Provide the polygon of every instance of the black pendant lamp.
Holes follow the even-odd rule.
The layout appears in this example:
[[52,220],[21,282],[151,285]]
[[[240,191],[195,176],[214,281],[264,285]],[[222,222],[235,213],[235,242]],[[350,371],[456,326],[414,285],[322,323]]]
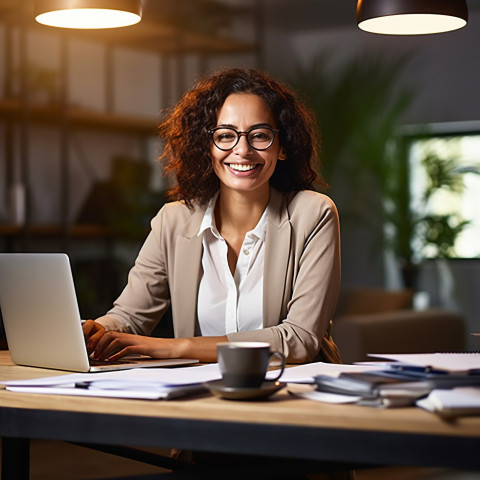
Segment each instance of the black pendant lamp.
[[91,29],[114,28],[127,26],[135,24],[141,20],[142,12],[142,0],[35,0],[34,5],[35,20],[38,22],[45,25],[57,27],[83,29]]
[[373,33],[397,35],[414,35],[440,33],[459,29],[466,25],[468,20],[468,11],[466,0],[357,0],[357,22],[360,29]]

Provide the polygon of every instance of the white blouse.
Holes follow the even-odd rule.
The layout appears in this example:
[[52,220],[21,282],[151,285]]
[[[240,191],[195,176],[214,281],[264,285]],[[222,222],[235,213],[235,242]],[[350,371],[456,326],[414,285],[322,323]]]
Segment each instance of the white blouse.
[[230,270],[227,258],[227,244],[218,231],[215,224],[214,209],[216,198],[212,198],[207,208],[198,235],[203,235],[203,253],[202,258],[203,276],[200,282],[197,307],[199,324],[202,336],[219,336],[235,332],[256,330],[263,328],[263,283],[265,239],[267,220],[267,208],[264,212],[256,227],[247,233],[241,248],[234,274]]

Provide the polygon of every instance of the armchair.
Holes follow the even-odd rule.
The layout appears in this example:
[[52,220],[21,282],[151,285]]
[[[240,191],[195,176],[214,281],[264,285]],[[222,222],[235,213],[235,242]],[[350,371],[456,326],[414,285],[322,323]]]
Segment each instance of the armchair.
[[372,353],[430,353],[440,351],[462,351],[466,348],[464,318],[460,313],[437,308],[418,310],[412,308],[413,291],[408,290],[394,291],[364,288],[355,288],[343,291],[333,320],[332,336],[339,349],[344,363],[352,363],[357,361],[372,360],[367,354]]

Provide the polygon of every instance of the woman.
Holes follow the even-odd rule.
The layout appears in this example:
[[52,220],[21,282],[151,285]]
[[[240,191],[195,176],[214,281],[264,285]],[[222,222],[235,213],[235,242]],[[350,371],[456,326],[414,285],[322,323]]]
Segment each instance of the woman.
[[[276,350],[283,352],[291,364],[317,360],[341,362],[330,335],[332,315],[336,305],[340,281],[339,223],[335,206],[329,198],[313,191],[316,175],[313,165],[316,158],[315,129],[312,115],[287,88],[264,74],[252,69],[227,69],[202,80],[186,94],[160,125],[159,133],[166,143],[162,159],[166,161],[166,171],[175,175],[177,183],[172,195],[179,201],[166,204],[152,221],[152,230],[139,253],[125,289],[106,316],[83,323],[88,350],[99,360],[116,360],[127,354],[138,353],[158,358],[195,358],[205,362],[216,361],[216,344],[227,341],[266,341]],[[175,338],[147,337],[171,304]]]

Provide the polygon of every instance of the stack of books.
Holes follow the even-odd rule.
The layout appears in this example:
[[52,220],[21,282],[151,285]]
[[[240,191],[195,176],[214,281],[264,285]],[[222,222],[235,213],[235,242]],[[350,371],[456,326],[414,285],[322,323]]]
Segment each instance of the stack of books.
[[385,407],[393,407],[413,405],[440,413],[480,413],[480,353],[454,354],[441,354],[399,355],[374,355],[390,362],[379,364],[379,369],[360,372],[343,372],[337,377],[326,375],[315,375],[314,380],[317,391],[356,397],[355,404]]

